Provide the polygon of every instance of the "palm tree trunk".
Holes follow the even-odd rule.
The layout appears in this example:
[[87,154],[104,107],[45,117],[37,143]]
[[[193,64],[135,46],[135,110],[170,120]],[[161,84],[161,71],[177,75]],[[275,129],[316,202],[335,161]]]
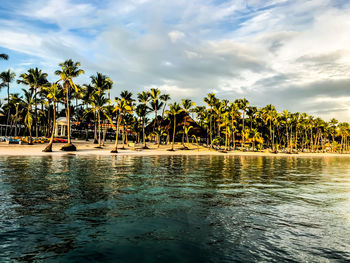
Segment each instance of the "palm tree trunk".
[[102,146],[105,146],[106,136],[106,135],[108,128],[108,121],[107,120],[103,122],[107,125],[104,126],[106,127],[101,129],[103,129],[103,133]]
[[176,125],[176,115],[174,115],[174,126],[173,133],[172,146],[171,150],[174,151],[174,143],[175,139]]
[[245,126],[244,128],[245,116],[245,109],[243,109],[243,113],[242,128],[242,147],[241,147],[242,149],[240,150],[244,151],[245,140],[245,136],[243,135],[244,131]]
[[233,132],[233,137],[232,135],[233,143],[233,147],[235,151],[235,132]]
[[225,140],[225,149],[223,150],[227,151],[227,147],[228,135],[227,125],[226,126]]
[[165,110],[167,103],[165,102],[162,113],[162,121],[164,117]]
[[99,109],[97,113],[98,115],[98,142],[99,146],[97,147],[101,147],[101,130],[100,115],[100,111]]
[[66,109],[67,127],[67,134],[68,140],[67,144],[62,147],[61,150],[66,151],[76,151],[76,147],[71,143],[71,137],[70,120],[70,108],[69,91],[69,85],[71,85],[67,82],[64,83],[66,90]]
[[34,108],[35,114],[35,132],[37,138],[38,136],[38,123],[37,108],[37,103],[36,99],[37,93],[37,88],[38,87],[34,86],[34,104],[35,110]]
[[145,131],[145,117],[143,117],[142,120],[142,125],[143,137],[143,141],[144,147],[142,148],[147,149],[148,148],[146,144],[146,140],[145,136],[146,138]]
[[298,150],[298,136],[297,138],[298,134],[298,128],[297,130],[298,127],[296,123],[295,132],[295,148],[297,152]]
[[121,120],[121,115],[120,113],[117,119],[116,134],[115,146],[114,147],[111,152],[112,153],[118,153],[118,147],[119,127]]
[[273,152],[274,148],[272,140],[272,131],[271,122],[271,118],[269,121],[270,138],[271,148]]
[[68,144],[71,144],[71,140],[70,127],[70,110],[69,93],[69,89],[68,84],[66,84],[67,88],[66,86],[67,91],[66,89],[66,94],[67,110],[67,132],[68,140]]
[[97,120],[96,113],[95,111],[94,113],[94,144],[97,144],[98,143],[97,138],[97,122],[96,118]]
[[32,145],[33,144],[32,135],[32,129],[31,128],[33,127],[28,127],[29,133],[29,143],[27,144]]
[[[6,127],[5,136],[7,136],[8,129],[8,125],[10,116],[10,110],[8,110],[7,119]],[[7,102],[9,106],[9,100],[10,102],[9,95],[9,87],[10,89],[9,84],[8,82],[7,89],[7,98],[8,98]]]
[[17,136],[17,126],[18,112],[18,108],[19,104],[17,103],[16,107],[16,111],[15,124],[15,136]]
[[55,101],[53,101],[53,121],[52,132],[51,137],[49,143],[45,149],[44,148],[43,152],[52,152],[52,148],[53,142],[55,131],[56,118]]
[[212,148],[212,110],[211,108],[210,119],[210,151]]
[[288,127],[286,124],[286,148],[288,148],[289,140],[288,142],[289,137],[288,139],[289,136],[288,131]]

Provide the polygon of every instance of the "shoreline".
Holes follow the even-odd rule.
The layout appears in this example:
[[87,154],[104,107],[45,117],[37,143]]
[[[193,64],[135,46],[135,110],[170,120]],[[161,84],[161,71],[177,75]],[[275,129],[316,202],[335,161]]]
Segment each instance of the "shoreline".
[[190,150],[181,150],[182,145],[175,145],[175,151],[167,151],[170,149],[170,145],[161,145],[159,148],[152,143],[147,144],[150,149],[140,149],[142,145],[137,145],[136,150],[129,147],[125,149],[119,149],[123,146],[121,144],[119,147],[118,153],[109,153],[115,144],[109,142],[102,148],[95,148],[97,145],[91,142],[81,141],[74,141],[71,142],[77,146],[77,151],[69,152],[64,152],[59,149],[64,145],[61,143],[53,143],[53,152],[48,153],[42,151],[47,144],[23,145],[0,143],[0,156],[52,156],[81,155],[110,156],[170,156],[174,155],[179,156],[251,156],[278,157],[292,157],[296,158],[309,157],[350,157],[350,154],[330,153],[302,153],[296,154],[280,153],[276,154],[268,152],[244,152],[236,150],[225,153],[214,150],[210,150],[201,146],[198,152],[196,145],[190,145],[192,146]]

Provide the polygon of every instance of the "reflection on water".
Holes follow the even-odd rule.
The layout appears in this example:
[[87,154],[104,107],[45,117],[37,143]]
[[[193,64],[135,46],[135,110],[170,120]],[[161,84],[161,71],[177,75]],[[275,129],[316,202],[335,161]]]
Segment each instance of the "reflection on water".
[[350,163],[348,158],[307,158],[204,156],[169,156],[135,157],[131,156],[89,157],[76,156],[52,157],[0,157],[0,262],[9,261],[81,262],[87,261],[115,262],[119,260],[125,262],[213,262],[252,261],[279,262],[283,261],[308,262],[350,261]]

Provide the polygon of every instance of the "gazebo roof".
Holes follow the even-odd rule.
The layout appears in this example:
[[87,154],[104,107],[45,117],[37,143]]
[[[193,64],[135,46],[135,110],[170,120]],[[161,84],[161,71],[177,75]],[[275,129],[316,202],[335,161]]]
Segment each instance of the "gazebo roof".
[[67,125],[67,118],[65,117],[60,117],[56,119],[56,124],[61,125]]

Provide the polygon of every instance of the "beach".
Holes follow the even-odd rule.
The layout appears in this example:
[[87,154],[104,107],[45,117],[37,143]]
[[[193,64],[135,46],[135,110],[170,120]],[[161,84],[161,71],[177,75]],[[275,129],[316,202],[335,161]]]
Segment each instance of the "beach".
[[99,144],[95,144],[91,141],[88,142],[79,140],[76,140],[71,142],[77,147],[77,151],[69,152],[61,151],[60,149],[65,143],[53,143],[53,151],[49,153],[41,151],[46,147],[47,143],[30,145],[8,144],[5,142],[0,142],[0,156],[35,156],[58,155],[103,155],[107,156],[114,155],[132,155],[141,156],[164,155],[223,155],[221,156],[229,155],[236,156],[234,155],[243,156],[267,156],[274,157],[278,156],[291,157],[350,157],[350,154],[330,153],[305,153],[293,154],[281,153],[275,154],[266,150],[262,152],[245,152],[238,150],[233,150],[226,153],[212,149],[213,150],[200,146],[199,148],[193,144],[189,145],[189,150],[183,150],[183,146],[177,143],[174,147],[175,151],[168,151],[171,149],[171,145],[160,145],[159,149],[154,143],[148,143],[147,145],[150,149],[142,149],[143,144],[136,144],[132,147],[126,145],[124,150],[122,143],[118,147],[118,153],[112,153],[110,152],[114,146],[114,142],[106,142],[102,148],[96,148]]

